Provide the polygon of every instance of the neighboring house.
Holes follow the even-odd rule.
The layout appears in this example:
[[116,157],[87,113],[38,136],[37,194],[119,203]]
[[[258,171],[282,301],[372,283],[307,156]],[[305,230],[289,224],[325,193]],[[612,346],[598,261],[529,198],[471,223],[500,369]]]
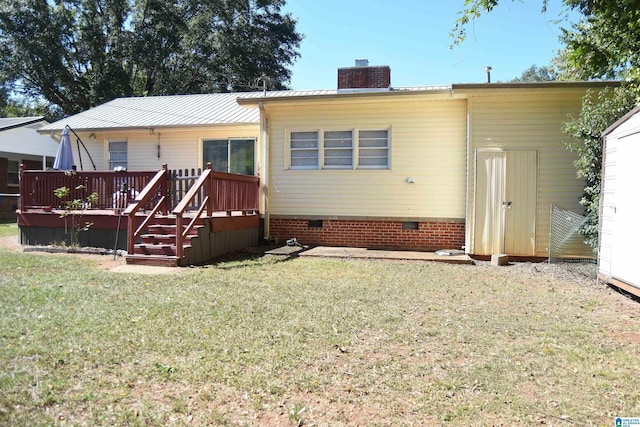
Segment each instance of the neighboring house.
[[11,194],[18,194],[19,165],[23,164],[28,169],[44,169],[52,164],[56,154],[58,144],[49,137],[38,134],[36,130],[48,123],[41,117],[23,117],[19,118],[0,118],[0,216],[14,215],[19,199]]
[[598,265],[598,271],[601,279],[624,289],[640,297],[640,270],[636,263],[637,246],[640,241],[640,230],[638,223],[640,208],[640,201],[638,189],[638,160],[640,160],[640,107],[637,107],[604,131],[603,164],[600,207],[600,231]]
[[98,168],[158,169],[165,162],[171,169],[198,168],[211,161],[215,169],[261,176],[263,195],[261,210],[266,238],[281,241],[294,237],[304,244],[423,250],[466,248],[467,253],[485,257],[499,252],[522,257],[547,257],[551,203],[582,212],[578,201],[583,188],[573,165],[576,156],[564,148],[562,126],[570,115],[578,115],[582,98],[589,89],[598,90],[613,83],[600,82],[550,83],[466,84],[404,88],[390,87],[390,68],[363,65],[339,70],[337,91],[289,91],[175,96],[119,99],[42,128],[41,132],[60,132],[66,124],[80,134]]

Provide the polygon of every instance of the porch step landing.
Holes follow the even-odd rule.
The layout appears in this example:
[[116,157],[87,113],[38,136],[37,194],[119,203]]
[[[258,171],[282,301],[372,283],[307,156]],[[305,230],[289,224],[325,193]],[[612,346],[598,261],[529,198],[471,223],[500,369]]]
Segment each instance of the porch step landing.
[[[158,219],[158,223],[152,224],[148,226],[147,233],[141,235],[141,243],[134,244],[134,253],[126,255],[126,260],[127,264],[131,264],[157,266],[179,266],[181,261],[177,256],[177,252],[175,244],[176,238],[176,224],[170,224],[170,218],[163,217]],[[194,242],[199,239],[200,230],[204,228],[203,224],[194,225],[186,237],[184,242],[183,253],[187,253],[193,246]]]
[[148,255],[134,254],[132,255],[126,255],[126,263],[134,265],[143,265],[163,267],[179,267],[179,261],[176,256],[156,255]]

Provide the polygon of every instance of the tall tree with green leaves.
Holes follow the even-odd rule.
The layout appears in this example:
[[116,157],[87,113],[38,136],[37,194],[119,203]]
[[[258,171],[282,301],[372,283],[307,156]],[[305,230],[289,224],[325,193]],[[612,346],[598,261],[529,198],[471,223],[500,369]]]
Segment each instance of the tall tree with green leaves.
[[222,92],[257,89],[255,83],[257,79],[267,80],[269,88],[285,88],[290,79],[290,67],[299,55],[298,49],[303,36],[296,31],[296,21],[291,15],[282,12],[286,0],[212,0],[204,2],[195,0],[0,0],[0,52],[6,60],[0,66],[0,76],[10,91],[35,99],[42,98],[58,107],[66,114],[76,113],[120,96]]
[[577,153],[578,158],[575,162],[578,177],[584,179],[584,191],[579,203],[585,207],[586,220],[580,231],[585,238],[585,242],[596,249],[598,245],[599,208],[601,187],[601,176],[603,152],[603,146],[602,133],[612,124],[633,108],[638,100],[635,92],[624,87],[613,89],[606,89],[598,93],[589,92],[584,98],[579,116],[565,123],[565,132],[572,137],[571,141],[567,142],[566,146],[569,150]]
[[521,73],[521,77],[517,77],[512,80],[512,82],[543,82],[554,81],[558,79],[558,75],[553,68],[545,66],[539,66],[533,65]]

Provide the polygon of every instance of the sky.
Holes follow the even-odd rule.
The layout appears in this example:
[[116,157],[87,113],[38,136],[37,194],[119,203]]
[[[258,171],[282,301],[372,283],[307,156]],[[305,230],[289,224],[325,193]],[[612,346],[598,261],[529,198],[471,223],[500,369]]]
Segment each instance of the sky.
[[506,0],[490,13],[470,23],[467,30],[467,38],[461,45],[450,48],[452,41],[450,35],[465,0],[289,0],[284,10],[298,20],[297,28],[304,36],[300,49],[300,56],[292,68],[291,88],[295,90],[335,89],[337,80],[337,69],[354,66],[356,59],[368,59],[371,66],[389,65],[391,69],[391,84],[396,87],[466,83],[484,83],[486,79],[485,66],[492,66],[491,82],[512,80],[532,65],[546,66],[561,46],[558,38],[561,34],[560,26],[569,27],[569,22],[556,22],[566,15],[561,0],[550,0],[545,14],[541,12],[542,0],[527,0],[523,2]]

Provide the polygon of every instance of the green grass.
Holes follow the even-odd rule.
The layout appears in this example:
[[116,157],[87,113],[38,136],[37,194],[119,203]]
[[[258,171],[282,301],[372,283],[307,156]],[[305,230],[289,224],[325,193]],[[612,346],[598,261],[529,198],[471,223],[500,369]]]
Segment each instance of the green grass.
[[41,255],[0,251],[3,273],[0,277],[0,425],[9,425],[395,425],[536,425],[545,424],[612,425],[614,417],[640,415],[640,320],[638,304],[579,276],[554,267],[525,265],[500,268],[438,264],[265,257],[227,261],[209,267],[181,269],[177,274],[148,277],[100,271],[95,261],[68,255]]
[[0,219],[0,237],[14,236],[18,234],[18,228],[17,223],[15,219]]

